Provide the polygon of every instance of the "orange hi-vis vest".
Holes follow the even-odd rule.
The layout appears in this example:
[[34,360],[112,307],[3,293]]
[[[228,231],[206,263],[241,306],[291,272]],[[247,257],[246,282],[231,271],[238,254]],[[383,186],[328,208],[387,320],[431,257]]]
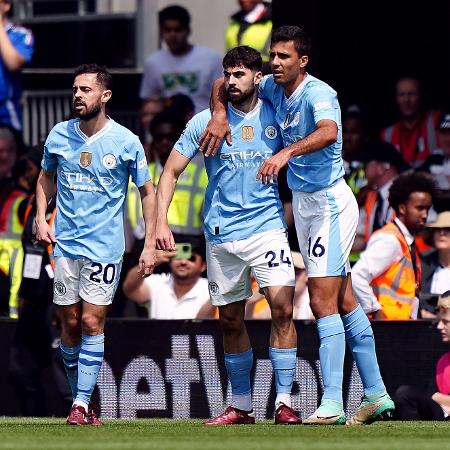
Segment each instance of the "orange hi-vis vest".
[[394,145],[401,154],[404,160],[415,167],[425,160],[437,146],[436,126],[438,121],[439,115],[439,111],[428,111],[421,119],[413,130],[405,130],[400,121],[385,129],[381,133],[381,139]]
[[[365,213],[366,211],[365,219],[365,223],[364,232],[365,242],[367,243],[372,233],[372,230],[370,224],[370,220],[374,209],[377,202],[378,191],[374,190],[368,191],[364,205]],[[392,208],[390,215],[389,220],[393,220],[395,216],[394,210]]]
[[416,290],[420,288],[421,274],[421,267],[420,258],[416,252],[415,269],[412,259],[411,251],[403,234],[394,222],[390,222],[375,233],[381,233],[390,234],[396,237],[401,246],[403,257],[398,261],[394,263],[383,273],[372,281],[371,285],[376,296],[382,307],[383,312],[388,320],[406,320],[410,319],[414,300],[416,296]]

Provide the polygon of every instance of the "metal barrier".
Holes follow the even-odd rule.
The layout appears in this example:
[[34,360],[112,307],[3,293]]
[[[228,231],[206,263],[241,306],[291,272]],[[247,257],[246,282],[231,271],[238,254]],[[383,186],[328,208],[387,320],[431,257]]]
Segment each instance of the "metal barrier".
[[[25,144],[30,145],[36,145],[45,140],[49,132],[56,123],[69,119],[71,112],[71,91],[65,90],[57,90],[53,91],[23,91],[23,136]],[[139,115],[137,111],[119,111],[112,112],[111,117],[116,121],[129,129],[138,136],[141,132],[139,120]]]
[[58,91],[23,91],[23,134],[24,142],[28,145],[36,145],[47,138],[48,133],[55,124],[69,118],[71,111],[71,91],[65,90]]

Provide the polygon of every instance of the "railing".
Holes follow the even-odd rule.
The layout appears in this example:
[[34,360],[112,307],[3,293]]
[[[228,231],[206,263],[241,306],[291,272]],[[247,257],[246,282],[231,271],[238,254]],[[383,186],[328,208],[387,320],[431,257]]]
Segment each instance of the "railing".
[[[45,140],[50,130],[57,123],[69,119],[71,112],[71,91],[65,90],[57,90],[53,91],[23,91],[23,134],[24,142],[28,145],[36,145]],[[135,133],[139,135],[141,131],[139,122],[138,111],[117,110],[111,113],[112,118]]]

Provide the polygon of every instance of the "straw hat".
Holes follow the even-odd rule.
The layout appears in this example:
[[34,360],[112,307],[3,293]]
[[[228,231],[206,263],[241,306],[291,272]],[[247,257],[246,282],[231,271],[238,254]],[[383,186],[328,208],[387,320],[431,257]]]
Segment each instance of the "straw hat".
[[426,226],[428,228],[450,228],[450,211],[445,211],[438,214],[435,221],[427,223]]

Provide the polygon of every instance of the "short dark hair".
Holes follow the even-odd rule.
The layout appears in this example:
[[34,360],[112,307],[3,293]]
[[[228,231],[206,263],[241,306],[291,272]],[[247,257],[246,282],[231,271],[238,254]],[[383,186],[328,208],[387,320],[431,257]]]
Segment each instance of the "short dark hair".
[[112,76],[108,71],[105,66],[101,66],[94,63],[95,64],[83,64],[77,67],[74,72],[74,79],[79,75],[84,74],[97,74],[97,83],[105,88],[105,89],[110,90],[112,89]]
[[188,29],[190,26],[190,22],[191,18],[189,13],[187,9],[181,6],[177,5],[170,5],[158,12],[159,22],[159,26],[162,27],[163,23],[168,20],[175,20],[179,22],[184,28]]
[[174,114],[173,110],[167,109],[156,114],[152,120],[149,125],[149,130],[152,135],[154,134],[157,127],[164,123],[168,123],[174,125],[176,128],[176,132],[179,136],[183,131],[185,125],[181,115]]
[[412,193],[417,192],[429,193],[433,199],[435,195],[435,184],[431,176],[423,172],[419,172],[417,173],[409,173],[398,176],[393,182],[389,190],[389,198],[388,198],[390,206],[398,213],[400,204],[404,204]]
[[242,46],[238,46],[228,51],[224,57],[222,63],[224,69],[228,68],[237,67],[244,67],[251,70],[262,71],[262,59],[261,55],[258,51],[251,47],[244,45]]
[[311,41],[309,37],[303,29],[297,26],[281,26],[281,27],[274,29],[271,36],[271,45],[278,42],[284,42],[293,41],[296,50],[299,56],[309,56],[311,51]]

